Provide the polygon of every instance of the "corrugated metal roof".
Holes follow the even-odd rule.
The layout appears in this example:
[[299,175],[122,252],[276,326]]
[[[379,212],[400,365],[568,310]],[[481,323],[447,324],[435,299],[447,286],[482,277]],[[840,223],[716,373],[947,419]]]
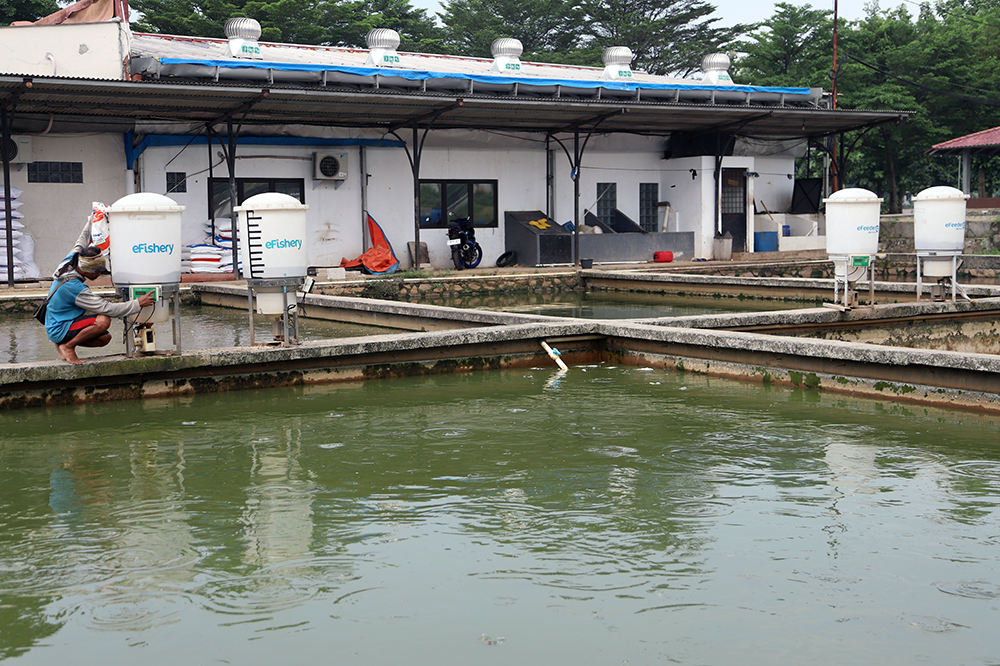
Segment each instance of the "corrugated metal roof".
[[69,131],[82,125],[95,129],[127,127],[131,123],[182,123],[214,125],[231,120],[242,126],[268,127],[298,125],[363,129],[382,134],[405,128],[473,129],[556,134],[578,130],[667,136],[673,132],[722,132],[777,139],[827,135],[839,131],[906,119],[906,112],[830,110],[820,106],[821,89],[702,85],[697,81],[635,73],[630,80],[603,80],[601,68],[528,63],[514,76],[491,74],[489,59],[400,53],[400,68],[367,67],[368,50],[316,46],[261,44],[263,61],[227,58],[227,40],[144,34],[131,35],[129,69],[133,80],[110,81],[76,77],[0,75],[0,101],[11,110],[17,131],[39,131],[51,125],[54,131]]
[[364,128],[387,131],[416,126],[440,129],[491,129],[521,132],[560,133],[577,129],[655,135],[682,132],[718,131],[773,138],[789,138],[824,135],[846,129],[905,119],[905,115],[891,112],[830,110],[816,107],[773,107],[742,104],[709,104],[586,97],[466,93],[426,90],[339,86],[324,87],[283,84],[188,82],[173,80],[145,81],[102,81],[40,77],[0,76],[0,101],[11,108],[16,122],[32,119],[43,128],[53,114],[58,125],[64,116],[96,127],[102,123],[119,125],[125,122],[152,121],[216,124],[231,119],[241,124],[266,126],[296,124]]
[[498,74],[491,71],[492,59],[410,53],[399,53],[397,67],[372,67],[367,64],[369,50],[265,43],[260,45],[261,60],[227,57],[228,42],[224,40],[138,34],[132,38],[132,72],[147,78],[169,77],[190,80],[234,80],[300,83],[327,85],[350,85],[474,93],[483,92],[565,96],[606,97],[718,103],[758,103],[770,105],[819,105],[822,90],[796,87],[764,87],[744,85],[703,85],[700,81],[635,72],[627,79],[604,80],[602,68],[523,62],[515,74]]
[[[260,42],[261,61],[226,58],[228,40],[139,33],[133,33],[132,48],[135,55],[152,57],[242,63],[252,66],[263,63],[297,64],[301,65],[364,68],[370,52],[366,49],[272,43]],[[399,52],[399,66],[392,69],[475,75],[491,75],[492,59],[461,56]],[[562,79],[595,81],[601,78],[603,68],[522,61],[519,75],[524,78]],[[633,79],[640,82],[693,84],[696,80],[650,75],[644,72],[633,71]]]

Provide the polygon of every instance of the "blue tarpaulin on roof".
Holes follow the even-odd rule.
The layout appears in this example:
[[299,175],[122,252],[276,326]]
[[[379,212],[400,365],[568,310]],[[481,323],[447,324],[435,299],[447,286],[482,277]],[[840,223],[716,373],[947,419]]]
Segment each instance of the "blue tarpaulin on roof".
[[574,88],[601,88],[624,91],[647,90],[678,90],[682,91],[713,90],[730,92],[805,95],[810,93],[809,88],[787,87],[768,87],[739,85],[717,86],[697,84],[661,83],[631,81],[555,79],[509,76],[498,76],[383,68],[338,66],[317,64],[219,60],[206,59],[158,58],[162,65],[195,65],[228,69],[245,69],[308,72],[329,71],[364,77],[397,78],[410,81],[436,80],[447,79],[469,81],[487,84],[520,84],[540,86],[560,86]]

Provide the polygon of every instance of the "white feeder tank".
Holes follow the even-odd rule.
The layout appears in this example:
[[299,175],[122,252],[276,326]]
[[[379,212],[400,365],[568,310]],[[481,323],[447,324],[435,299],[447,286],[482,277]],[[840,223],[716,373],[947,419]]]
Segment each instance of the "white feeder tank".
[[856,298],[851,285],[869,274],[869,303],[874,303],[874,286],[872,258],[878,251],[880,220],[880,205],[883,200],[870,191],[858,188],[849,188],[836,192],[825,200],[827,251],[834,266],[834,293],[836,302],[843,285],[843,307],[851,308]]
[[824,201],[826,208],[827,253],[832,256],[875,255],[878,251],[880,216],[880,205],[883,200],[870,191],[858,188],[848,188],[834,193]]
[[252,196],[237,208],[240,255],[245,277],[255,279],[305,276],[307,272],[306,221],[307,206],[293,197],[282,193],[270,192]]
[[943,255],[943,259],[923,258],[923,275],[945,277],[952,276],[953,270],[952,257],[964,252],[966,221],[966,201],[970,196],[955,188],[946,186],[938,186],[923,190],[914,197],[914,241],[916,253],[924,255]]
[[291,302],[288,306],[288,287],[253,286],[253,280],[301,277],[306,277],[308,265],[306,241],[306,212],[309,207],[290,195],[272,192],[251,196],[237,208],[239,252],[244,276],[248,279],[256,295],[256,311],[266,315],[284,315],[287,307],[294,308],[295,296],[293,287]]
[[111,269],[113,282],[118,286],[180,283],[181,269],[181,226],[182,212],[186,209],[167,197],[153,193],[136,193],[121,198],[109,207]]
[[[108,214],[112,281],[119,287],[167,285],[180,283],[182,244],[181,238],[182,214],[185,208],[168,197],[154,193],[143,192],[124,196],[109,207]],[[168,321],[170,316],[166,300],[160,299],[154,306],[143,308],[135,320],[142,323],[157,323]]]

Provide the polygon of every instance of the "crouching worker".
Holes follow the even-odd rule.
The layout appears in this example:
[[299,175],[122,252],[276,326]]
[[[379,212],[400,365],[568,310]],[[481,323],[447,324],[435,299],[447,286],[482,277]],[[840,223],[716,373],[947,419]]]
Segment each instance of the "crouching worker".
[[46,335],[56,346],[59,357],[72,364],[82,364],[85,360],[78,358],[76,347],[104,347],[112,340],[109,331],[112,317],[123,317],[138,313],[142,307],[154,304],[154,294],[148,293],[137,299],[122,303],[112,303],[94,294],[85,283],[85,279],[94,280],[100,276],[107,262],[96,246],[82,247],[79,241],[69,259],[56,270],[54,283],[50,290],[46,316]]

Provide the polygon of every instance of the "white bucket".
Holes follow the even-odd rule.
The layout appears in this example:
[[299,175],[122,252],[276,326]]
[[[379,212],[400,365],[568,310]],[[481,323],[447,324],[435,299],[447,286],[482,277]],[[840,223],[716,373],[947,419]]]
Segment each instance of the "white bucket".
[[162,299],[151,306],[142,307],[138,314],[130,317],[130,322],[142,324],[147,323],[151,324],[167,322],[171,320],[171,315],[169,303],[166,299]]
[[826,205],[826,215],[827,251],[829,255],[851,256],[856,255],[875,255],[878,251],[880,216],[880,205],[883,200],[870,191],[858,188],[849,188],[837,192],[823,201]]
[[[914,197],[914,244],[917,252],[952,252],[961,253],[964,249],[966,222],[966,200],[970,197],[960,190],[946,186],[938,186],[923,190]],[[947,275],[951,275],[950,259],[948,263]]]
[[306,276],[308,265],[306,239],[306,211],[308,207],[289,195],[274,192],[259,194],[249,198],[240,206],[236,208],[238,215],[239,249],[244,276],[252,279]]
[[120,198],[107,210],[110,229],[110,251],[112,278],[116,286],[179,283],[181,270],[181,219],[185,207],[177,205],[172,199],[155,193],[137,193]]
[[294,313],[297,307],[297,294],[294,287],[289,290],[286,298],[283,288],[279,287],[265,287],[255,289],[255,298],[256,312],[261,315],[282,316],[287,306],[289,315]]

